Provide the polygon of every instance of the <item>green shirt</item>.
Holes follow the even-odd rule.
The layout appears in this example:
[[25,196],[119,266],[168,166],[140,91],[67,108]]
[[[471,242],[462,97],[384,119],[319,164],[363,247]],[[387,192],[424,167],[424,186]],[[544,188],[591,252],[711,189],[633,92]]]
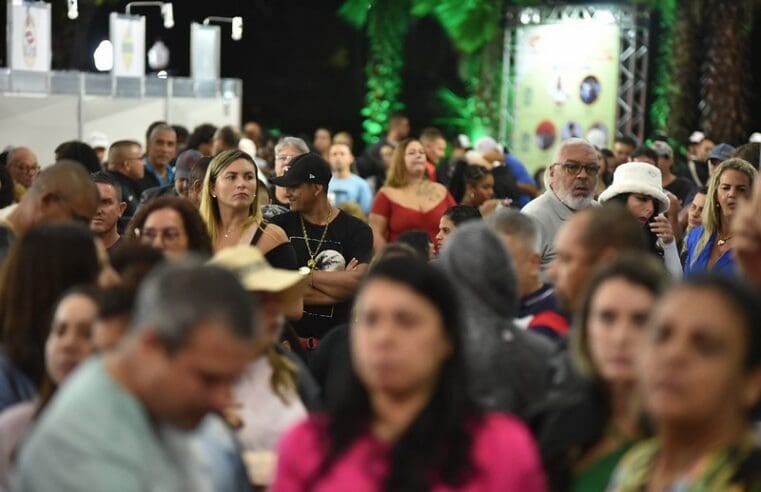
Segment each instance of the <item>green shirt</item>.
[[572,492],[604,492],[607,488],[611,476],[621,458],[630,448],[631,444],[627,443],[616,450],[602,457],[576,475],[572,487]]
[[166,492],[199,491],[190,445],[190,436],[167,427],[154,425],[143,404],[115,381],[107,372],[101,358],[95,358],[86,362],[77,370],[60,390],[44,413],[27,441],[21,449],[14,489],[22,492],[33,491],[83,492],[90,491],[135,492],[152,490]]

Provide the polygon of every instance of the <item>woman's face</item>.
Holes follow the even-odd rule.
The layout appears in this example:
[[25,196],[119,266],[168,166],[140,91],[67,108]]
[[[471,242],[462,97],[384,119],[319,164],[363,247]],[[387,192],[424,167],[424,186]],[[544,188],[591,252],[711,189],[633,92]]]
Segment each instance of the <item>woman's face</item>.
[[97,307],[94,301],[90,297],[80,294],[73,294],[63,298],[56,308],[50,333],[47,339],[45,349],[46,367],[49,375],[56,384],[60,384],[77,366],[81,362],[91,354],[94,348],[91,335],[91,329],[97,315]]
[[182,217],[179,212],[171,208],[162,208],[151,212],[146,219],[141,232],[141,237],[144,243],[149,244],[156,248],[161,250],[168,259],[176,260],[184,258],[188,252],[189,246],[189,240]]
[[627,199],[627,207],[634,216],[640,223],[645,224],[652,218],[656,209],[655,200],[650,196],[639,193],[631,193]]
[[242,209],[249,210],[256,197],[257,185],[256,170],[255,165],[249,161],[244,159],[239,159],[233,162],[219,173],[213,185],[212,194],[216,196],[216,200],[220,208],[225,207],[233,209]]
[[388,279],[376,279],[369,282],[362,290],[357,298],[355,318],[351,331],[351,348],[353,364],[359,378],[370,393],[385,393],[397,395],[406,395],[429,391],[435,386],[442,366],[452,353],[452,347],[446,335],[441,314],[428,300],[403,284]]
[[644,287],[631,283],[622,278],[612,278],[603,282],[596,290],[591,301],[587,327],[588,351],[594,365],[602,380],[609,384],[634,383],[637,377],[636,362],[644,338],[646,322],[655,300],[653,294]]
[[729,218],[733,216],[736,207],[739,201],[749,198],[751,189],[751,185],[748,175],[734,169],[726,169],[720,176],[716,192],[716,198],[723,216]]
[[411,141],[407,146],[404,152],[405,167],[408,174],[413,177],[422,177],[426,170],[426,156],[422,144],[417,141]]
[[640,368],[646,407],[657,425],[663,424],[708,426],[738,418],[743,419],[761,391],[761,378],[756,374],[754,379],[744,368],[747,341],[742,328],[743,320],[720,294],[710,288],[688,287],[668,294],[656,309],[643,345]]
[[471,202],[472,206],[478,207],[488,200],[492,198],[494,194],[494,186],[495,182],[492,173],[483,174],[483,177],[479,179],[475,185],[467,185],[466,189],[466,193],[472,193]]

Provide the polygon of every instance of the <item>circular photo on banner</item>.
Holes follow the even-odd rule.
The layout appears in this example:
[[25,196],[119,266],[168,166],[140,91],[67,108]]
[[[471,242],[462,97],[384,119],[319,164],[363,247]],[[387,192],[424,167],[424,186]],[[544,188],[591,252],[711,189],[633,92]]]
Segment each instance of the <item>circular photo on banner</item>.
[[554,143],[557,135],[557,131],[554,124],[548,120],[544,120],[538,124],[535,133],[535,137],[536,145],[542,150],[548,150]]
[[582,129],[580,123],[573,121],[568,121],[564,126],[561,133],[561,140],[566,140],[570,138],[580,138],[582,135]]
[[583,79],[580,85],[580,97],[583,103],[589,105],[595,102],[598,98],[601,91],[601,85],[597,77],[590,75]]
[[598,148],[606,148],[608,145],[608,136],[609,134],[606,125],[600,122],[597,122],[591,125],[586,135],[586,139],[593,145]]

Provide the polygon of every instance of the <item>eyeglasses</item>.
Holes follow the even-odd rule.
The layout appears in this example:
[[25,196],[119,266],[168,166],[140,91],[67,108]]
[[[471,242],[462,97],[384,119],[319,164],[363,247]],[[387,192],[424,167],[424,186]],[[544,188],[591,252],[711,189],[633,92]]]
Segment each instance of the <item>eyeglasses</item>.
[[39,170],[40,169],[38,165],[31,165],[29,166],[21,164],[14,164],[13,167],[20,172],[28,174],[36,174]]
[[560,165],[565,171],[567,173],[574,176],[577,176],[581,173],[582,169],[590,176],[595,176],[599,173],[600,167],[596,164],[562,163],[556,163],[556,165]]
[[177,228],[170,227],[165,229],[153,228],[135,229],[136,236],[150,242],[152,242],[161,237],[162,242],[166,244],[171,244],[179,240],[182,234]]
[[287,155],[282,155],[282,154],[276,156],[276,160],[280,162],[286,163],[291,161],[295,156]]

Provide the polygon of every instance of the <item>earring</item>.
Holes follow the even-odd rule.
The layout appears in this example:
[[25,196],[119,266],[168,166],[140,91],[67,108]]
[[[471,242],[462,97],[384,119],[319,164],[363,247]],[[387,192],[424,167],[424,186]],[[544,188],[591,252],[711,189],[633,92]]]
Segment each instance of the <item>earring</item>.
[[212,198],[216,198],[216,195],[213,193],[211,194]]

